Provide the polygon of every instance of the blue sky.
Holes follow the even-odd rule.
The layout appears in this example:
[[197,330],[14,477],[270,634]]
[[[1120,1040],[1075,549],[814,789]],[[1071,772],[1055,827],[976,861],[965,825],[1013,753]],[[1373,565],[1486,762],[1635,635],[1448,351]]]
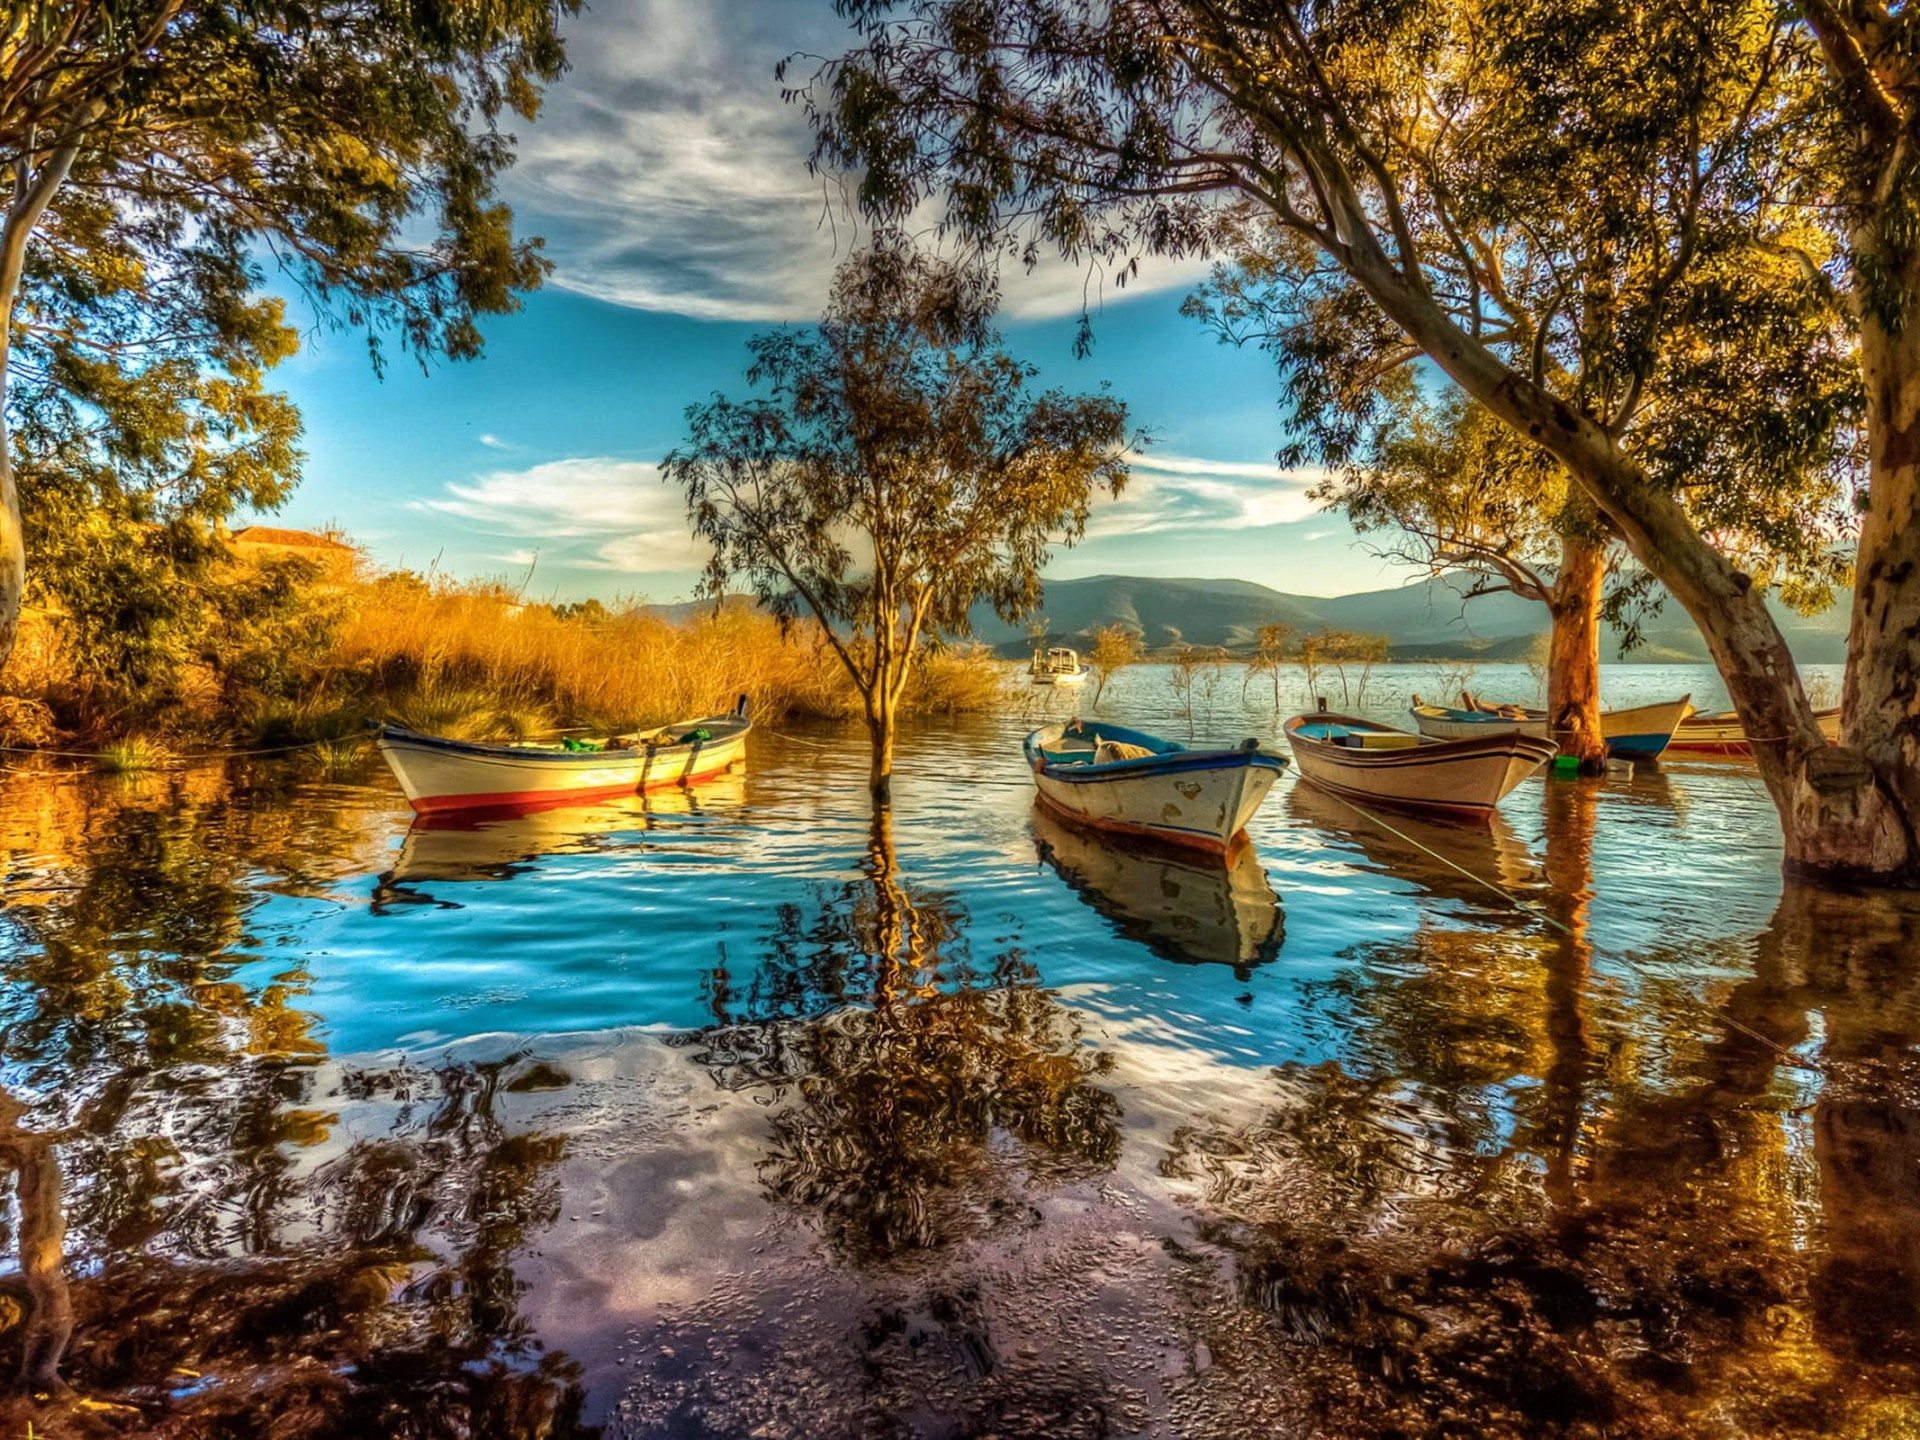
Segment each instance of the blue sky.
[[[805,171],[805,116],[781,102],[771,70],[785,53],[842,49],[828,0],[604,0],[570,28],[573,69],[552,91],[539,121],[518,129],[520,161],[505,188],[523,231],[544,236],[556,273],[520,314],[490,321],[484,358],[422,373],[401,363],[374,377],[361,338],[316,327],[278,377],[306,414],[307,479],[275,523],[344,528],[379,564],[521,580],[539,597],[686,597],[701,559],[656,462],[682,438],[684,409],[717,391],[743,392],[746,337],[817,313],[832,269],[854,241],[848,219]],[[1280,438],[1272,365],[1261,353],[1223,348],[1177,308],[1203,269],[1150,263],[1126,290],[1058,263],[1004,277],[1003,325],[1012,348],[1040,368],[1039,384],[1089,389],[1108,382],[1155,437],[1122,500],[1104,502],[1080,547],[1058,553],[1047,573],[1059,577],[1105,573],[1242,577],[1296,593],[1337,594],[1409,579],[1356,548],[1344,521],[1312,510],[1309,473],[1283,474],[1272,460]],[[1094,303],[1096,348],[1085,360],[1071,354],[1075,320],[1084,296]]]

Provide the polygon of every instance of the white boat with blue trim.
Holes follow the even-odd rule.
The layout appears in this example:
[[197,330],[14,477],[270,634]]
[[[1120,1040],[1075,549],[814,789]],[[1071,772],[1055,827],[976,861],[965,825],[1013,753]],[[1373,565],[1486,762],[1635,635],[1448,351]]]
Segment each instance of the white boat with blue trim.
[[1358,718],[1324,711],[1296,716],[1284,726],[1302,781],[1355,803],[1400,808],[1486,823],[1502,798],[1557,753],[1552,741],[1510,729],[1487,730],[1465,739],[1439,740]]
[[[1411,709],[1421,734],[1434,739],[1463,739],[1491,733],[1516,732],[1550,739],[1547,713],[1541,710],[1509,705],[1494,705],[1463,691],[1463,708],[1456,709],[1422,702],[1416,694]],[[1602,735],[1610,755],[1623,759],[1654,760],[1669,747],[1682,723],[1693,711],[1689,695],[1672,701],[1601,712]]]
[[654,730],[602,738],[545,743],[494,744],[427,735],[392,724],[381,727],[375,741],[416,814],[431,814],[459,810],[520,810],[577,803],[692,782],[721,773],[743,757],[745,739],[751,728],[744,695],[733,713],[683,721]]
[[1068,820],[1117,833],[1133,835],[1222,855],[1228,851],[1286,766],[1284,757],[1263,750],[1252,738],[1231,749],[1192,750],[1176,742],[1129,728],[1076,719],[1035,729],[1025,740],[1025,752],[1041,800]]

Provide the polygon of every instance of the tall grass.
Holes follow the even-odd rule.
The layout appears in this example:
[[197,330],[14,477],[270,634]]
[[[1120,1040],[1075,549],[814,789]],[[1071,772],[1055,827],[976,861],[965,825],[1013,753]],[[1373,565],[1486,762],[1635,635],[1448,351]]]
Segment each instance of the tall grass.
[[[752,605],[734,601],[678,621],[650,608],[528,604],[500,585],[434,582],[400,573],[361,583],[319,587],[312,597],[333,622],[325,626],[295,624],[269,638],[278,666],[272,684],[219,670],[220,657],[210,657],[211,681],[196,688],[180,685],[136,713],[96,701],[108,690],[80,672],[50,625],[8,667],[0,700],[0,743],[46,744],[81,735],[90,746],[141,733],[189,738],[201,749],[231,738],[266,747],[330,742],[344,767],[368,721],[392,719],[421,731],[472,739],[522,739],[567,729],[618,732],[729,710],[743,693],[759,718],[801,714],[835,718],[859,714],[859,698],[818,626],[808,621],[785,627]],[[948,712],[986,708],[1001,699],[1005,667],[979,647],[931,647],[905,699],[905,709]],[[137,745],[107,763],[138,768],[144,749]]]
[[[364,694],[413,729],[478,738],[516,737],[567,727],[622,731],[727,710],[745,693],[757,715],[805,714],[839,718],[858,712],[858,697],[817,625],[805,621],[785,628],[755,607],[734,601],[677,622],[647,608],[573,611],[523,603],[499,587],[405,584],[389,580],[363,587],[328,661],[338,685],[353,677]],[[924,657],[907,707],[924,710],[978,710],[999,698],[1002,666],[975,646],[931,651]]]

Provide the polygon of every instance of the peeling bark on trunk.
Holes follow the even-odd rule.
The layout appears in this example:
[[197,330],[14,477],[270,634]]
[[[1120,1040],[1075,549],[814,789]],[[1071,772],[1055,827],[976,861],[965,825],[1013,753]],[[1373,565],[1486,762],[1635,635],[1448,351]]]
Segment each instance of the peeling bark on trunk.
[[1551,627],[1546,706],[1551,734],[1564,753],[1577,756],[1583,769],[1594,774],[1605,768],[1606,748],[1600,717],[1599,673],[1600,620],[1607,563],[1605,542],[1570,536],[1562,539],[1559,569],[1548,600]]
[[[10,449],[11,440],[4,414],[0,414],[0,672],[4,669],[15,645],[22,608],[25,566],[22,518]],[[4,366],[6,348],[0,345],[0,412],[5,406]]]
[[[1829,746],[1822,735],[1790,652],[1758,586],[1700,534],[1676,499],[1658,486],[1597,423],[1509,366],[1458,327],[1430,295],[1407,279],[1369,239],[1364,220],[1357,218],[1344,264],[1386,313],[1457,383],[1510,427],[1553,453],[1609,520],[1633,555],[1666,587],[1699,627],[1750,739],[1758,769],[1781,818],[1788,874],[1834,881],[1897,885],[1920,884],[1920,799],[1910,746],[1879,769],[1855,745],[1859,729],[1847,733],[1848,744]],[[1890,482],[1884,526],[1862,550],[1863,561],[1896,552],[1875,584],[1884,604],[1920,589],[1920,578],[1896,556],[1920,541],[1908,523],[1902,539],[1902,501],[1898,480]],[[1883,642],[1859,632],[1850,638],[1850,669],[1885,667]],[[1889,369],[1869,393],[1920,402],[1894,379],[1904,373],[1920,386],[1920,370]],[[1878,493],[1888,436],[1876,437],[1875,487]],[[1870,427],[1885,431],[1887,415],[1870,414]],[[1901,353],[1920,342],[1910,326]],[[1903,502],[1910,513],[1914,491],[1909,485]]]
[[1871,499],[1861,524],[1842,716],[1842,741],[1896,799],[1910,833],[1920,829],[1920,522],[1920,312],[1911,306],[1903,331],[1892,335],[1875,315],[1863,318],[1861,352],[1868,399]]

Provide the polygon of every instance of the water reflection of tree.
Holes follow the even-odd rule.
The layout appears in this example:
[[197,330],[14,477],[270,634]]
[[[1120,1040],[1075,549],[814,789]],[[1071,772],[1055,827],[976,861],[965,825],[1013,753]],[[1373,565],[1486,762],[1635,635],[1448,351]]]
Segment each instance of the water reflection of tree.
[[[1597,963],[1586,934],[1593,804],[1571,785],[1551,791],[1544,884],[1530,895],[1559,925],[1428,926],[1399,942],[1366,948],[1347,975],[1317,992],[1339,1058],[1320,1067],[1278,1070],[1255,1119],[1202,1118],[1178,1134],[1165,1167],[1192,1186],[1203,1235],[1230,1253],[1239,1294],[1304,1365],[1337,1432],[1694,1434],[1710,1415],[1732,1433],[1829,1433],[1884,1394],[1911,1393],[1920,1371],[1920,1121],[1920,905],[1791,889],[1758,940],[1709,957],[1681,947]],[[1787,1051],[1818,1034],[1825,1077],[1795,1067]],[[1649,978],[1748,969],[1744,983]]]
[[[199,1433],[332,1435],[573,1434],[580,1395],[566,1359],[541,1353],[520,1314],[514,1254],[557,1213],[558,1138],[514,1133],[498,1114],[500,1094],[531,1073],[523,1056],[426,1072],[329,1068],[299,998],[305,978],[297,965],[263,978],[251,915],[265,884],[312,893],[339,862],[342,836],[314,833],[267,795],[234,805],[230,791],[202,776],[75,802],[70,849],[37,848],[34,882],[10,892],[0,923],[0,1002],[7,1090],[0,1091],[0,1164],[15,1177],[17,1278],[0,1278],[0,1352],[30,1394],[76,1399],[25,1413],[42,1435],[168,1423]],[[346,1139],[337,1120],[345,1104],[391,1117],[374,1139]],[[0,814],[12,834],[36,818]]]
[[[737,993],[723,968],[708,983],[715,1025],[688,1040],[725,1087],[765,1087],[786,1102],[772,1114],[772,1142],[761,1175],[770,1194],[819,1215],[830,1245],[854,1259],[942,1245],[1013,1211],[1016,1175],[1052,1182],[1110,1167],[1118,1151],[1120,1106],[1097,1082],[1109,1062],[1082,1042],[1078,1026],[1016,950],[976,965],[966,912],[952,895],[915,890],[898,870],[887,811],[874,818],[861,877],[820,892],[815,905],[784,907],[749,987]],[[996,1143],[1000,1136],[1019,1142],[1012,1152]]]

